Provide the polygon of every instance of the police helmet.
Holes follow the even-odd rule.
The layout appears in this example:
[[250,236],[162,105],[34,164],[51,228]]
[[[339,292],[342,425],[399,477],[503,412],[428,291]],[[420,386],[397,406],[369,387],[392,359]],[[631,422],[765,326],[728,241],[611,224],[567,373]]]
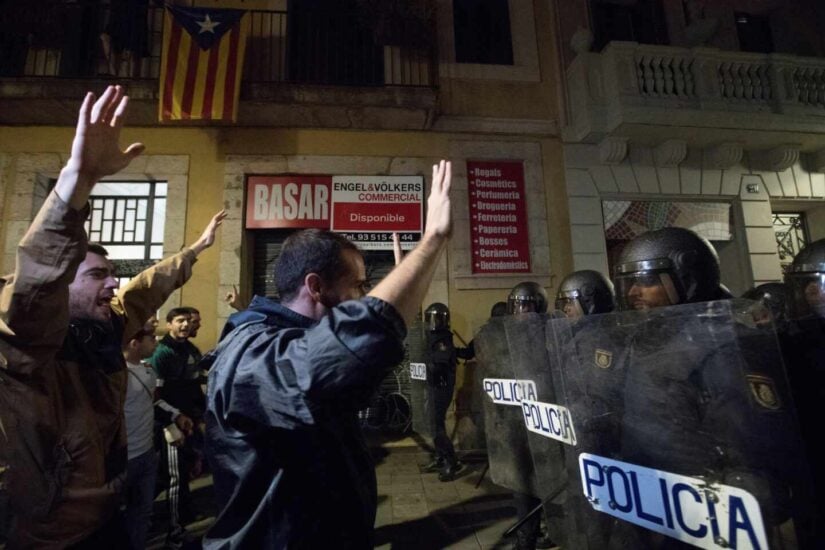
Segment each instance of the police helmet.
[[[786,313],[788,294],[789,294],[787,286],[782,283],[764,283],[745,292],[742,296],[743,298],[759,302],[763,305],[766,310],[770,312],[770,316],[776,324],[781,324],[785,322],[787,318]],[[770,322],[766,317],[765,322]]]
[[495,303],[492,307],[490,313],[490,317],[499,317],[507,315],[507,306],[506,302],[499,301]]
[[534,282],[521,282],[513,288],[508,296],[507,305],[507,313],[511,315],[530,312],[541,313],[546,313],[548,300],[546,292],[543,287]]
[[569,317],[577,318],[586,315],[612,312],[614,308],[614,295],[613,284],[599,272],[592,270],[582,270],[571,273],[561,283],[558,290],[556,300],[556,309],[562,311]]
[[615,270],[615,281],[620,309],[643,309],[683,303],[693,303],[725,298],[725,294],[720,285],[720,271],[717,253],[709,242],[692,231],[683,228],[671,227],[645,233],[630,241],[622,252]]
[[790,292],[789,314],[794,319],[813,317],[825,318],[825,239],[820,239],[804,247],[796,256],[786,272],[785,280]]
[[442,303],[436,302],[427,307],[424,314],[425,323],[429,331],[445,330],[450,328],[450,315],[448,307]]

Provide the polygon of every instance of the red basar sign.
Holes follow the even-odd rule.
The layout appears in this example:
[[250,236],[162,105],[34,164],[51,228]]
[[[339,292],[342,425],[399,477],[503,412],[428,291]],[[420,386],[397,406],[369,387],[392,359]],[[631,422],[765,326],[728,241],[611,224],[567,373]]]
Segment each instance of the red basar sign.
[[332,176],[287,175],[289,176],[248,176],[246,184],[246,228],[254,229],[269,228],[317,228],[330,229],[331,195],[330,189],[332,180]]
[[531,272],[523,163],[519,161],[467,161],[471,238],[472,274],[522,273]]

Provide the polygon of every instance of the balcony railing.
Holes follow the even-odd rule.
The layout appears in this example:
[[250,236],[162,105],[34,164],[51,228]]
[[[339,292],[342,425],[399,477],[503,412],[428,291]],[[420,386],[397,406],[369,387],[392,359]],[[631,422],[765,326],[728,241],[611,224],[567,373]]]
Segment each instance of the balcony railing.
[[[435,87],[437,75],[433,21],[383,18],[379,29],[361,12],[352,9],[339,11],[301,10],[292,14],[286,11],[248,10],[249,27],[243,80],[247,83],[284,83],[338,85]],[[163,33],[164,7],[135,3],[105,4],[87,1],[64,3],[30,0],[26,2],[12,2],[0,12],[0,77],[16,77],[158,79]],[[111,6],[130,5],[121,12]]]
[[572,139],[581,140],[597,139],[626,123],[768,129],[786,131],[804,131],[825,122],[825,67],[825,59],[807,58],[776,54],[765,55],[703,48],[687,49],[613,41],[600,53],[585,52],[578,55],[567,71],[569,89]]

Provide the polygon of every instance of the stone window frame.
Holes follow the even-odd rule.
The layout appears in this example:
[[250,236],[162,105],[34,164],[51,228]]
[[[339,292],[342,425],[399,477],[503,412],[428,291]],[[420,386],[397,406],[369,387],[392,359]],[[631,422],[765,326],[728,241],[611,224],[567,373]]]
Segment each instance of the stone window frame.
[[438,47],[440,52],[439,75],[443,78],[538,82],[541,80],[534,9],[532,0],[509,0],[509,7],[513,55],[513,65],[505,65],[462,63],[456,62],[452,0],[437,0]]
[[[450,243],[451,266],[451,277],[456,288],[460,290],[479,289],[510,289],[518,283],[529,280],[548,288],[552,285],[545,184],[543,174],[541,143],[535,142],[492,141],[452,141],[450,157],[453,161],[453,174],[452,197],[454,222],[453,233]],[[531,266],[531,272],[511,274],[473,274],[470,240],[470,218],[466,164],[467,160],[514,160],[523,162],[528,223],[528,232]]]
[[[7,156],[5,161],[15,167],[14,176],[0,187],[0,191],[4,191],[5,215],[3,222],[5,229],[4,253],[2,259],[2,273],[11,273],[15,269],[17,246],[48,195],[51,181],[57,179],[61,168],[68,159],[68,154],[48,153],[22,153]],[[167,182],[167,205],[165,223],[163,256],[167,257],[180,251],[184,244],[188,187],[189,155],[142,155],[133,161],[125,171],[103,179],[102,181],[119,181],[123,180],[138,181],[161,180]],[[176,290],[161,308],[161,315],[181,303],[180,290]]]

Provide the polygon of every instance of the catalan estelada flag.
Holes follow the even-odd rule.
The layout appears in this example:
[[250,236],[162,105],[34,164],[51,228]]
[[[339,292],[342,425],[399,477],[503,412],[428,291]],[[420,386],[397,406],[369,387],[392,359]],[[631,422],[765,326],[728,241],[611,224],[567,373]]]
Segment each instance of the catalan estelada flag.
[[195,8],[167,6],[164,23],[160,78],[159,121],[188,120],[236,120],[240,83],[245,50],[247,19],[244,10]]

